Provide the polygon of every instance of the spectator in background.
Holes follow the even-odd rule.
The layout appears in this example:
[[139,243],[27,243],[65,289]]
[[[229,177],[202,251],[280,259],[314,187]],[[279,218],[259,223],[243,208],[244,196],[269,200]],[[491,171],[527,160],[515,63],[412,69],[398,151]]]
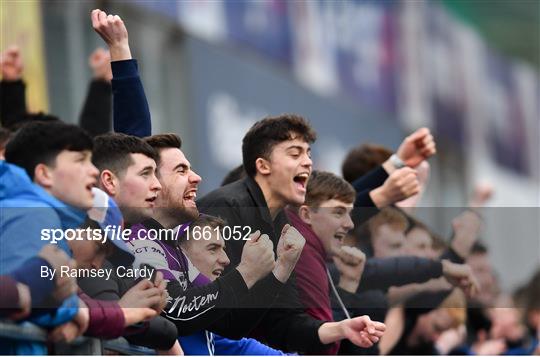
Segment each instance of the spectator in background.
[[0,72],[2,76],[0,83],[0,120],[3,128],[11,128],[19,118],[23,116],[26,112],[25,84],[22,79],[23,69],[23,62],[20,50],[17,46],[11,46],[0,54]]
[[89,65],[93,73],[93,77],[89,84],[86,97],[79,119],[79,125],[83,128],[93,137],[110,132],[112,128],[112,89],[111,87],[112,73],[110,62],[110,52],[101,48],[96,48],[89,58]]
[[[31,113],[27,111],[25,94],[26,86],[22,78],[24,66],[21,52],[17,46],[11,46],[0,55],[0,70],[2,77],[0,84],[0,119],[3,127],[15,130],[26,123],[34,121],[50,121],[59,120],[57,117],[42,113]],[[98,47],[89,58],[89,64],[93,72],[93,78],[90,82],[85,100],[79,119],[80,126],[88,132],[92,137],[109,132],[111,129],[112,95],[110,82],[112,77],[110,62],[110,53]]]
[[[475,300],[482,306],[487,307],[493,306],[500,291],[495,273],[491,264],[487,247],[482,242],[476,242],[473,246],[470,254],[467,259],[467,264],[471,266],[471,268],[478,280],[480,290],[478,295]],[[473,302],[473,306],[477,305]]]
[[424,313],[423,309],[419,308],[408,309],[411,313],[405,315],[405,321],[403,327],[403,333],[401,338],[393,348],[389,354],[420,355],[432,355],[447,354],[451,349],[443,351],[437,349],[436,343],[442,333],[451,329],[456,329],[463,325],[466,321],[466,305],[465,298],[461,292],[456,289],[446,298],[438,308],[434,309],[427,313]]
[[[347,156],[342,166],[343,175],[346,180],[351,183],[357,192],[355,207],[375,207],[379,209],[408,198],[403,204],[407,206],[415,206],[419,199],[419,195],[426,185],[429,168],[425,160],[436,153],[436,144],[428,128],[421,128],[405,138],[399,147],[396,153],[392,155],[390,150],[378,145],[368,144],[352,150]],[[375,214],[377,210],[372,210],[368,217],[355,217],[355,224],[359,225]],[[362,214],[370,213],[363,210]]]

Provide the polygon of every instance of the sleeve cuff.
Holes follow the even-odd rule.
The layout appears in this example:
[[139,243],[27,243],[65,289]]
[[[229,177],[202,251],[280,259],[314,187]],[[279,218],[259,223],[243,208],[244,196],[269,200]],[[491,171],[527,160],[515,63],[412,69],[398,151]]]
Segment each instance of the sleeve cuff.
[[440,259],[447,259],[454,263],[461,264],[465,263],[465,261],[455,250],[450,247],[440,256]]
[[115,61],[111,62],[111,66],[113,75],[113,80],[134,77],[138,76],[138,67],[137,60],[133,59],[129,59],[131,60],[127,60]]
[[0,309],[19,309],[19,296],[17,286],[16,287],[17,282],[12,277],[8,276],[0,276],[0,285],[3,287],[0,290]]
[[231,289],[237,296],[237,298],[242,298],[248,294],[249,290],[241,274],[237,269],[233,269],[232,271],[223,276],[222,280],[223,284]]
[[375,203],[373,202],[369,193],[370,193],[371,189],[366,190],[362,191],[361,192],[357,194],[354,205],[356,207],[376,207]]
[[353,181],[352,184],[354,188],[357,192],[361,192],[366,190],[370,190],[379,186],[386,180],[389,176],[385,169],[384,169],[382,165],[379,166]]
[[433,262],[434,272],[434,278],[437,278],[442,276],[443,274],[443,269],[442,262],[437,260]]

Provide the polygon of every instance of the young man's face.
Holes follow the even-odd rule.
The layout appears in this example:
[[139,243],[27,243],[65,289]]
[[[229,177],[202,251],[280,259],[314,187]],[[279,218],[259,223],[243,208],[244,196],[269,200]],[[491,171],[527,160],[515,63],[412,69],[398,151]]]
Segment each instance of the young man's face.
[[311,226],[312,229],[321,241],[328,256],[332,256],[342,245],[347,233],[354,227],[350,214],[353,207],[353,203],[346,203],[336,199],[333,199],[322,202],[318,208],[310,208],[302,205],[301,210],[307,210],[310,212],[302,211],[307,214],[301,212],[300,216],[303,221]]
[[149,218],[152,216],[158,194],[161,190],[161,185],[156,176],[156,164],[154,160],[140,153],[131,154],[132,163],[118,179],[119,183],[117,193],[114,197],[125,216],[126,220],[135,223],[133,220]]
[[409,255],[413,255],[421,257],[429,258],[434,257],[434,253],[432,247],[432,239],[430,234],[426,230],[417,227],[412,229],[406,236],[404,248],[405,253]]
[[[187,256],[196,268],[204,275],[213,281],[221,275],[227,265],[229,265],[230,261],[225,251],[225,243],[218,231],[210,226],[206,227],[212,232],[210,239],[191,240],[191,241],[185,243],[182,247]],[[205,228],[204,226],[201,230]]]
[[269,166],[270,170],[267,176],[270,188],[275,195],[286,204],[299,205],[303,204],[305,199],[307,182],[312,170],[311,150],[309,144],[299,138],[294,139],[285,141],[275,145],[270,155]]
[[54,165],[48,166],[50,177],[50,187],[46,187],[53,196],[69,205],[85,209],[91,208],[93,204],[93,197],[92,188],[97,182],[99,171],[91,162],[91,151],[73,151],[63,150],[57,156]]
[[375,257],[380,258],[393,257],[398,256],[403,254],[403,247],[405,240],[404,230],[389,224],[384,224],[375,228],[374,232],[372,232],[371,240]]
[[423,342],[432,343],[436,342],[436,341],[442,333],[452,328],[454,323],[452,316],[449,314],[447,309],[443,308],[439,308],[431,311],[430,313],[422,315],[418,320],[417,324],[415,328],[418,333],[420,338]]
[[162,191],[158,198],[157,206],[175,209],[185,210],[191,217],[197,217],[198,213],[195,201],[198,185],[201,181],[201,177],[192,170],[189,162],[181,150],[176,148],[168,148],[160,150],[160,156],[159,179],[162,186]]

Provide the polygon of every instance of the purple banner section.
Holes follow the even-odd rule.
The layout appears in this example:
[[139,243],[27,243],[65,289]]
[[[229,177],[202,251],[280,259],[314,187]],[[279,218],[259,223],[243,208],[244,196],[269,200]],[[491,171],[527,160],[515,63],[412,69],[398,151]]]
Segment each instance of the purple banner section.
[[224,3],[228,37],[232,40],[255,49],[265,55],[273,59],[289,64],[291,63],[291,36],[289,26],[289,17],[287,3],[283,0],[267,0],[265,1],[232,1]]
[[[537,153],[532,152],[536,139],[529,134],[539,124],[531,122],[540,115],[538,106],[531,102],[540,84],[538,73],[534,71],[518,71],[519,64],[504,58],[488,48],[482,38],[469,35],[473,31],[455,18],[437,1],[418,2],[411,7],[412,2],[363,0],[334,1],[326,0],[300,1],[271,0],[259,1],[244,0],[226,1],[200,0],[196,1],[140,1],[133,4],[174,18],[187,32],[214,43],[227,43],[253,50],[268,59],[288,68],[297,81],[327,99],[336,97],[347,98],[361,111],[369,111],[397,120],[408,129],[424,125],[430,127],[438,137],[460,149],[467,150],[472,140],[482,139],[486,142],[489,158],[500,167],[521,175],[530,175],[536,171]],[[478,56],[467,56],[467,46],[481,49]],[[472,121],[482,119],[482,125],[478,126]],[[478,127],[479,132],[471,131],[472,126]]]
[[[396,108],[396,89],[398,50],[397,45],[397,36],[398,26],[395,6],[387,2],[324,2],[319,5],[320,10],[323,14],[323,18],[335,20],[337,27],[335,43],[331,44],[335,51],[335,62],[341,90],[362,103],[367,103],[371,106],[381,109],[389,113],[394,113]],[[357,21],[358,16],[362,17],[364,21]]]
[[486,92],[492,96],[490,100],[491,105],[486,106],[487,112],[488,131],[487,136],[491,154],[497,163],[511,170],[521,174],[529,174],[530,170],[528,159],[526,125],[522,106],[520,100],[512,65],[496,54],[490,53],[486,58],[486,78],[488,79]]

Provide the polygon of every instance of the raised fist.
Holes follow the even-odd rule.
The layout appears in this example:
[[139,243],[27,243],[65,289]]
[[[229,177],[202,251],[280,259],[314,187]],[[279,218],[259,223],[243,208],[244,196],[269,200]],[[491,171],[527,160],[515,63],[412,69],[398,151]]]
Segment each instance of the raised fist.
[[278,257],[277,260],[276,269],[274,269],[274,274],[279,281],[285,283],[294,269],[305,244],[305,239],[296,228],[295,228],[286,223],[282,230],[279,242],[278,241],[277,252]]
[[334,252],[333,261],[340,274],[339,286],[346,291],[352,293],[356,293],[363,273],[366,261],[366,255],[358,248],[347,246],[343,246]]
[[443,270],[443,274],[450,284],[460,288],[470,297],[471,297],[477,294],[479,289],[479,285],[471,270],[470,266],[463,264],[459,264],[453,263],[447,260],[442,260]]
[[0,69],[1,67],[2,80],[7,81],[16,81],[21,79],[23,70],[23,63],[21,54],[19,48],[16,46],[11,46],[0,55]]
[[420,184],[418,179],[416,170],[409,167],[406,167],[393,171],[386,180],[383,185],[371,191],[370,195],[373,201],[378,208],[382,208],[406,199],[420,192]]
[[275,260],[272,242],[266,234],[261,235],[260,231],[251,234],[249,238],[244,245],[241,258],[241,261],[237,268],[249,289],[259,280],[269,274],[275,268]]
[[121,18],[117,15],[109,15],[103,11],[96,9],[91,12],[92,25],[94,29],[101,37],[109,47],[110,53],[111,61],[127,60],[132,58],[129,46],[128,37],[128,33],[125,25]]
[[423,161],[427,159],[436,153],[436,147],[434,139],[428,128],[421,128],[405,138],[398,149],[397,156],[408,166],[413,168],[419,165]]
[[93,78],[103,80],[110,82],[112,78],[112,71],[110,63],[111,59],[109,51],[102,48],[98,48],[89,56],[89,65],[93,72]]

